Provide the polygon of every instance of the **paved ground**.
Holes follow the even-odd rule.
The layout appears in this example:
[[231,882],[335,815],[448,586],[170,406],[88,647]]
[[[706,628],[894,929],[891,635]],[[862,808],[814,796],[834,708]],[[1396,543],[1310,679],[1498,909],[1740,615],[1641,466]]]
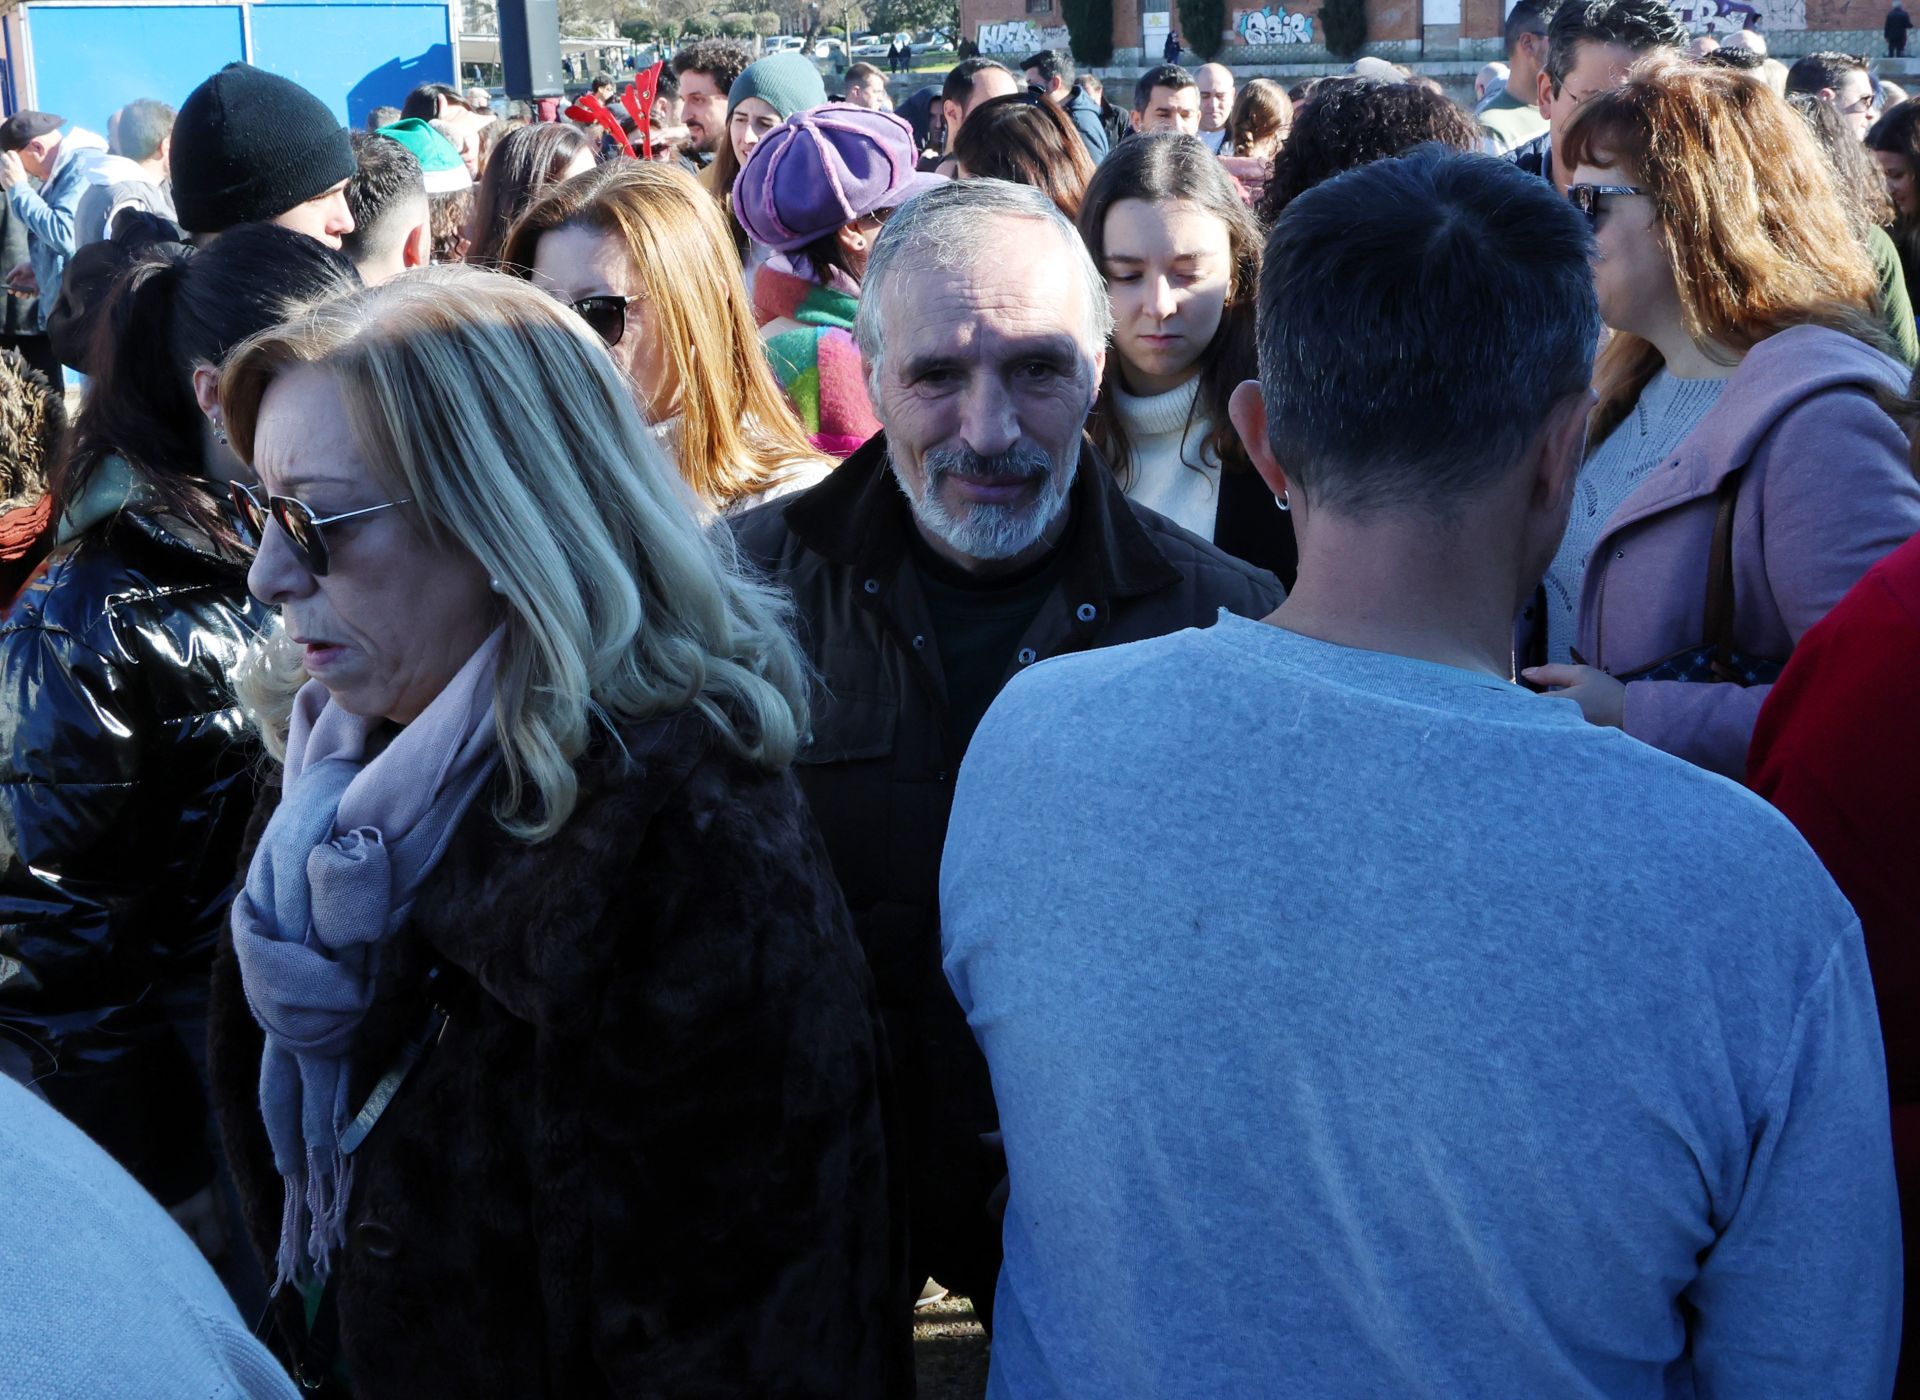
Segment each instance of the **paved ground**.
[[915,1356],[919,1400],[980,1400],[985,1390],[988,1366],[988,1344],[968,1299],[950,1296],[942,1302],[917,1311],[915,1325]]

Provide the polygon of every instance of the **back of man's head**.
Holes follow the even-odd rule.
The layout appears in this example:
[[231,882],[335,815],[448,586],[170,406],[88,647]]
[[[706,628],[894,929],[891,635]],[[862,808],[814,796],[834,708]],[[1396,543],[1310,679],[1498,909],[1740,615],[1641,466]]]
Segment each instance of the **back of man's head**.
[[676,52],[670,66],[678,77],[690,72],[697,72],[709,77],[723,96],[752,61],[752,55],[738,41],[716,38],[700,40],[682,47]]
[[1510,61],[1523,38],[1528,35],[1545,36],[1548,32],[1551,15],[1556,6],[1556,0],[1518,0],[1507,16],[1503,29],[1504,53]]
[[1132,110],[1137,113],[1147,112],[1153,91],[1156,87],[1165,88],[1173,92],[1197,88],[1196,80],[1188,70],[1176,64],[1162,64],[1148,70],[1137,80],[1134,88]]
[[1023,72],[1033,72],[1038,78],[1041,87],[1050,89],[1055,78],[1070,89],[1074,84],[1076,69],[1069,51],[1065,49],[1043,49],[1027,57],[1021,65]]
[[355,132],[351,138],[358,166],[344,192],[356,229],[343,237],[342,249],[367,278],[367,271],[388,267],[400,256],[405,237],[428,219],[428,198],[422,166],[403,144],[386,136]]
[[1868,73],[1870,65],[1860,56],[1832,51],[1824,51],[1805,55],[1794,61],[1788,70],[1786,93],[1805,93],[1817,95],[1823,90],[1837,92],[1850,72]]
[[1476,494],[1497,484],[1518,465],[1559,401],[1587,390],[1600,323],[1589,260],[1591,239],[1585,222],[1552,187],[1503,161],[1426,149],[1347,172],[1291,202],[1268,238],[1259,291],[1259,366],[1269,448],[1313,510],[1352,517],[1409,512],[1456,518]]
[[996,69],[1012,77],[1011,71],[996,60],[981,56],[977,56],[960,61],[950,70],[942,84],[941,100],[955,103],[964,109],[971,100],[974,81],[980,72]]
[[1563,0],[1554,11],[1548,25],[1549,47],[1546,71],[1557,94],[1578,60],[1578,45],[1584,42],[1620,46],[1638,55],[1662,48],[1678,48],[1688,40],[1686,30],[1666,0]]
[[137,162],[153,159],[171,135],[175,119],[175,110],[163,102],[151,99],[138,99],[121,108],[114,116],[112,123],[115,140],[115,153]]
[[409,93],[402,107],[403,118],[415,118],[431,121],[441,116],[449,108],[465,111],[465,99],[458,90],[445,83],[425,83],[417,86]]

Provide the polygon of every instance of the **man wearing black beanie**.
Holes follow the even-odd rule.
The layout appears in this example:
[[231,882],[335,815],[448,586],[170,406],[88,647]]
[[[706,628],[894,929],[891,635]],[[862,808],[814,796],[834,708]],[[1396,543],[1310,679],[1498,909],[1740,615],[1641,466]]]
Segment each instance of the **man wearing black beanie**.
[[172,161],[173,196],[181,225],[195,235],[208,236],[245,222],[272,222],[308,235],[336,249],[355,226],[345,198],[346,184],[357,168],[349,137],[323,102],[295,82],[238,61],[228,65],[197,87],[179,110],[173,130]]

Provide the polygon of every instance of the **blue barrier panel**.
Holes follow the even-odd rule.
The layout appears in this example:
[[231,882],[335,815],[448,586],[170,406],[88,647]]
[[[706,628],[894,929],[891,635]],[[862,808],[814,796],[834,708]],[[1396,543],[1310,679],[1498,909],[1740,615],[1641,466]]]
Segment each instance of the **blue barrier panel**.
[[98,6],[52,7],[29,4],[25,10],[36,92],[34,106],[62,116],[104,137],[109,114],[135,97],[157,98],[177,107],[194,87],[222,65],[245,57],[241,6]]
[[301,83],[329,103],[346,126],[361,128],[373,106],[401,105],[409,90],[422,82],[455,82],[449,11],[444,4],[373,4],[315,0],[311,3],[256,4],[250,7],[255,63]]

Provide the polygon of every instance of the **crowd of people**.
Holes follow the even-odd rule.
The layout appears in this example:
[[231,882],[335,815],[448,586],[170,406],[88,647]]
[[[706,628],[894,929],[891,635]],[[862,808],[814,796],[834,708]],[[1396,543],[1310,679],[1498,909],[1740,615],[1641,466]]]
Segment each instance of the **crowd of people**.
[[657,70],[650,107],[598,90],[603,119],[427,83],[353,132],[293,80],[233,63],[171,107],[136,99],[97,137],[47,111],[0,122],[7,303],[0,360],[0,1353],[0,1395],[912,1396],[914,1310],[953,1292],[990,1334],[993,1397],[1920,1395],[1903,1274],[1920,1249],[1920,1134],[1920,976],[1909,684],[1920,683],[1920,109],[1846,54],[1773,61],[1756,29],[1698,44],[1663,0],[1518,0],[1474,106],[1377,57],[1292,87],[1168,53],[1113,104],[1066,51],[967,59],[911,93],[856,63],[832,93],[811,60],[703,39]]

